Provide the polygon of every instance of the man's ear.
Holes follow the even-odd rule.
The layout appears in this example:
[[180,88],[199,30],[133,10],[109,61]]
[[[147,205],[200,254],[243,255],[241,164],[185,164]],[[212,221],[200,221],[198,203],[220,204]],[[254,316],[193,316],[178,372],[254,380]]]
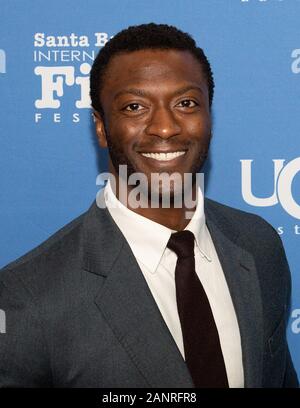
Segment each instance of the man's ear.
[[93,113],[95,120],[95,127],[97,136],[100,146],[104,148],[107,147],[107,141],[104,123],[104,121],[101,115],[96,111],[93,112]]

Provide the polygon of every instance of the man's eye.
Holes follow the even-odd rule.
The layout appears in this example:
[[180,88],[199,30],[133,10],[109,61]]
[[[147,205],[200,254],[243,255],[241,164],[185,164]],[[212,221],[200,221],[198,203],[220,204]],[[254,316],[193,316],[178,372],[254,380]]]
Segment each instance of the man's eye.
[[128,105],[123,109],[130,112],[134,112],[139,111],[143,109],[143,106],[137,103],[132,103]]
[[182,101],[177,104],[182,106],[180,107],[192,108],[198,105],[195,101],[188,99]]

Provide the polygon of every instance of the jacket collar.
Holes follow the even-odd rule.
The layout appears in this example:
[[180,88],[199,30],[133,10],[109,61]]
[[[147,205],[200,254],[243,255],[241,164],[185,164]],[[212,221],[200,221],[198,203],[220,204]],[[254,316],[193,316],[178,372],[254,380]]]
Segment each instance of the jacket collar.
[[[151,387],[194,387],[186,365],[149,289],[144,277],[127,242],[105,207],[99,208],[95,201],[85,216],[83,228],[83,268],[87,271],[105,277],[106,279],[95,299],[95,303],[128,353]],[[211,200],[205,199],[206,222],[218,254],[232,298],[240,328],[245,379],[245,387],[260,387],[262,382],[262,357],[263,345],[262,305],[259,282],[253,256],[239,245],[239,232],[222,213],[221,206],[213,204]],[[101,195],[97,198],[101,203]]]

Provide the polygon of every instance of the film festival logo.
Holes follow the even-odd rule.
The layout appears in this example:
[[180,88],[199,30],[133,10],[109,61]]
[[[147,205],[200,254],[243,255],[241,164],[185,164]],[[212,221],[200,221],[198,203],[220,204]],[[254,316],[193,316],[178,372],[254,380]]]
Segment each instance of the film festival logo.
[[[109,207],[116,207],[124,205],[132,209],[139,208],[185,208],[185,219],[191,219],[194,215],[200,188],[201,195],[204,195],[204,173],[197,173],[194,175],[191,173],[184,173],[183,175],[178,172],[173,172],[170,174],[167,172],[151,173],[150,182],[144,173],[140,172],[134,172],[128,177],[127,165],[119,165],[118,179],[119,183],[117,184],[115,176],[108,172],[100,173],[96,180],[96,184],[102,188],[98,191],[96,198],[96,203],[99,208],[106,208],[107,204],[103,188],[109,180],[113,192],[119,199],[109,203]],[[193,184],[195,187],[196,194],[193,194]],[[116,194],[117,190],[118,185],[118,194]]]
[[[84,34],[80,36],[73,33],[69,35],[48,36],[44,33],[35,33],[34,38],[34,49],[33,53],[34,69],[34,73],[39,80],[40,84],[40,94],[36,99],[34,103],[36,110],[34,116],[35,123],[39,123],[48,118],[54,123],[60,123],[67,120],[76,123],[80,123],[80,112],[84,109],[89,109],[91,103],[89,93],[89,75],[92,64],[98,52],[99,47],[104,46],[107,41],[111,38],[107,33],[99,32],[90,37]],[[74,98],[74,111],[65,115],[64,106],[70,106],[70,102],[64,105],[63,98]]]
[[2,49],[0,49],[0,74],[5,74],[6,72],[6,54],[4,50]]
[[300,174],[300,156],[286,164],[284,159],[274,159],[273,162],[274,173],[273,182],[273,193],[268,197],[261,198],[254,195],[252,191],[252,166],[253,160],[240,160],[241,164],[241,176],[242,196],[245,202],[252,206],[261,207],[268,207],[276,205],[280,203],[281,205],[288,214],[295,218],[300,219],[300,203],[297,203],[293,195],[292,187],[294,179],[299,172]]

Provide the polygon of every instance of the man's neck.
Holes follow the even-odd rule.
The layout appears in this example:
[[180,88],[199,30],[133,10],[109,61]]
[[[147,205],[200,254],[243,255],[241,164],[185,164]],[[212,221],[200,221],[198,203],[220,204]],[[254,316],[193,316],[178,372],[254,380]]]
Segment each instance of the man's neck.
[[[175,207],[171,199],[169,208],[162,207],[161,201],[158,208],[151,206],[151,199],[143,199],[146,204],[136,207],[131,205],[129,197],[130,192],[135,186],[124,185],[122,181],[120,184],[117,176],[116,178],[116,191],[113,191],[118,200],[130,210],[153,221],[165,226],[173,230],[179,231],[184,229],[189,223],[191,216],[195,211],[196,205],[192,208],[186,208],[184,199],[182,197],[182,204],[180,208]],[[196,190],[196,184],[194,184],[191,193],[192,200],[196,203],[197,191]],[[120,194],[121,188],[127,193],[125,193]]]
[[180,231],[184,229],[188,224],[190,220],[186,218],[186,211],[192,211],[185,208],[173,208],[175,207],[167,208],[132,208],[128,205],[127,207],[138,214],[167,227],[173,230]]

